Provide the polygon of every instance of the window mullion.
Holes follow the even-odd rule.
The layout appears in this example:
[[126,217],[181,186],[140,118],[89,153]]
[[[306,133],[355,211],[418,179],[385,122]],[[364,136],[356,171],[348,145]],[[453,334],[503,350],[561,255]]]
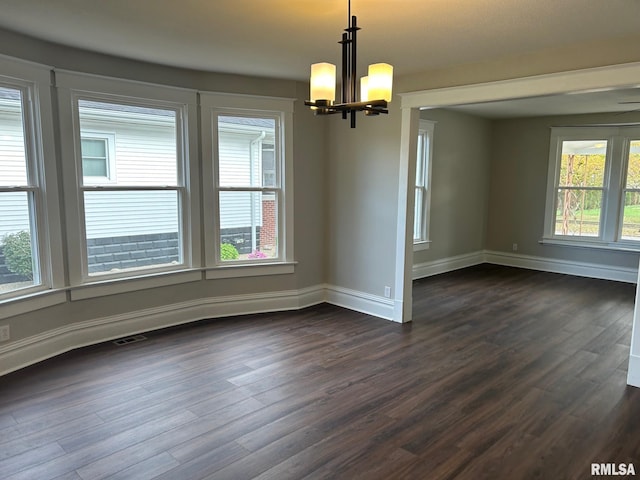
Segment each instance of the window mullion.
[[608,175],[605,177],[607,181],[603,195],[603,214],[602,225],[603,229],[602,236],[603,240],[607,242],[616,242],[619,238],[621,223],[621,219],[623,204],[623,193],[622,188],[624,176],[623,167],[626,162],[624,160],[625,154],[624,149],[627,142],[622,136],[617,135],[611,138],[611,148],[609,152],[608,165]]

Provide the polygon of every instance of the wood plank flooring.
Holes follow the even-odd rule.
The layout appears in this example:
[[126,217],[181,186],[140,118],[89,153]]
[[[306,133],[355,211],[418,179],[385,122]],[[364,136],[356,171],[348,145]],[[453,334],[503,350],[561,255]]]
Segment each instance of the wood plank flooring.
[[414,282],[414,322],[401,325],[324,304],[297,312],[256,315],[210,321],[149,333],[148,340],[119,347],[108,343],[78,350],[0,378],[0,480],[197,479],[430,479],[591,479],[590,463],[633,463],[640,476],[640,390],[626,385],[635,285],[487,265],[483,265]]

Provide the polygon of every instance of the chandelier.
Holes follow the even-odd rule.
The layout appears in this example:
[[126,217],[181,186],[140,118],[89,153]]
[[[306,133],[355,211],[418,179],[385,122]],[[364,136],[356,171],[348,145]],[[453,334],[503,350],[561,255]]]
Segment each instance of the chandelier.
[[336,91],[336,68],[334,64],[324,62],[311,65],[310,90],[310,100],[305,101],[305,105],[310,106],[316,115],[325,115],[341,113],[343,119],[350,118],[351,129],[356,127],[356,112],[362,111],[367,115],[388,114],[387,106],[392,94],[393,68],[390,64],[382,63],[371,64],[368,68],[368,76],[360,78],[360,94],[358,100],[357,93],[357,76],[356,72],[357,50],[357,31],[361,29],[357,26],[357,17],[351,15],[351,0],[348,0],[348,28],[345,29],[340,42],[342,49],[341,96],[340,103],[335,103]]

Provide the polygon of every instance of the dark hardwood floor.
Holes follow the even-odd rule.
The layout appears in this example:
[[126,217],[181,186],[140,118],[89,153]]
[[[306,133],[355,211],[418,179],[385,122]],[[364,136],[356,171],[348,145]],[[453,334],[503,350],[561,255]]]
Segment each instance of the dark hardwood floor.
[[427,479],[591,479],[590,463],[632,463],[640,476],[640,390],[626,385],[635,285],[487,265],[483,265],[417,281],[414,286],[414,323],[401,325],[324,304],[298,312],[256,315],[209,321],[147,334],[148,340],[123,346],[107,343],[78,350],[0,378],[0,480],[143,479]]

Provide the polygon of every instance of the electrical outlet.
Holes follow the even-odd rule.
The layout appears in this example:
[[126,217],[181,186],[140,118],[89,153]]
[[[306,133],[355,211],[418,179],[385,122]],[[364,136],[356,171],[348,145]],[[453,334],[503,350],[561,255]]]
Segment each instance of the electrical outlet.
[[518,245],[517,243],[513,243],[512,245],[512,249],[514,252],[518,250]]
[[4,325],[0,326],[0,342],[10,340],[10,326],[8,325]]
[[384,296],[387,298],[389,298],[391,294],[391,287],[389,286],[385,286],[384,291]]

